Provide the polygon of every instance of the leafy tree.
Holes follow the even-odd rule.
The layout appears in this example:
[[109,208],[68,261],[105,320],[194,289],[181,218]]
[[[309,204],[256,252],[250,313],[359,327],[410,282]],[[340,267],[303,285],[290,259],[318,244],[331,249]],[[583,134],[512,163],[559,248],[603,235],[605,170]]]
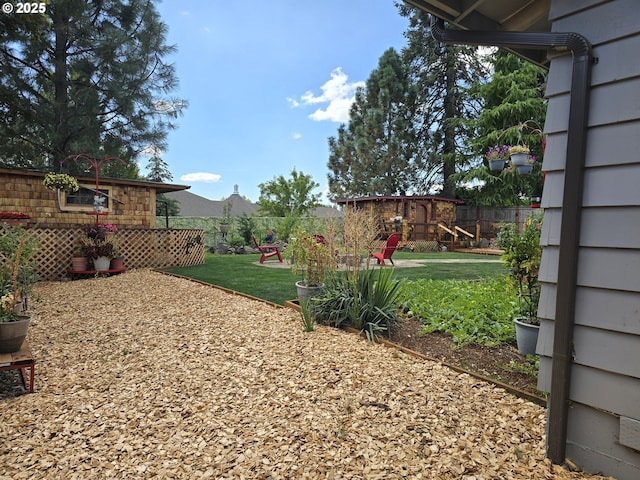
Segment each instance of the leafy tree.
[[532,154],[540,160],[543,154],[541,133],[539,129],[545,120],[547,103],[543,96],[546,79],[546,70],[503,50],[498,50],[492,58],[494,73],[490,82],[476,85],[474,89],[483,99],[484,107],[478,118],[471,122],[478,133],[471,146],[477,162],[469,169],[456,175],[458,181],[479,185],[477,187],[461,189],[457,193],[471,204],[492,206],[509,205],[520,205],[528,202],[530,197],[541,197],[543,178],[541,172],[541,160],[534,163],[532,175],[520,175],[508,169],[496,174],[490,172],[484,154],[489,148],[498,145],[523,143],[529,145]]
[[440,45],[431,35],[428,16],[424,11],[405,5],[399,5],[400,14],[409,18],[409,28],[405,35],[409,41],[403,51],[403,60],[410,72],[411,80],[417,86],[418,96],[412,118],[415,130],[415,141],[418,148],[417,156],[424,160],[422,175],[414,186],[416,191],[426,193],[437,184],[443,185],[441,194],[446,197],[455,197],[455,172],[469,160],[469,140],[475,137],[474,124],[463,121],[476,118],[482,105],[470,87],[487,76],[487,68],[476,46]]
[[366,88],[357,90],[350,112],[349,126],[341,125],[338,130],[337,138],[329,137],[329,145],[330,153],[328,165],[331,172],[328,176],[330,195],[334,198],[349,196],[404,194],[413,187],[415,176],[419,168],[415,154],[415,137],[409,115],[417,94],[410,82],[408,72],[400,56],[394,49],[390,47],[380,58],[377,69],[372,72],[366,83]]
[[[70,154],[83,153],[98,159],[108,156],[118,157],[128,162],[147,145],[164,148],[166,135],[184,102],[166,97],[177,85],[174,67],[162,60],[175,49],[165,43],[167,28],[161,21],[153,0],[144,0],[87,2],[80,0],[49,0],[46,14],[0,15],[0,136],[4,146],[3,165],[13,167],[54,168]],[[75,174],[90,173],[90,168],[80,162],[64,166]],[[104,167],[122,175],[137,175],[137,171],[108,164]]]
[[321,194],[315,194],[311,192],[320,185],[314,181],[310,175],[299,172],[294,168],[291,172],[291,178],[288,179],[281,175],[268,182],[259,184],[260,195],[257,203],[261,212],[268,215],[279,217],[283,217],[291,215],[298,216],[302,216],[320,205],[319,201]]

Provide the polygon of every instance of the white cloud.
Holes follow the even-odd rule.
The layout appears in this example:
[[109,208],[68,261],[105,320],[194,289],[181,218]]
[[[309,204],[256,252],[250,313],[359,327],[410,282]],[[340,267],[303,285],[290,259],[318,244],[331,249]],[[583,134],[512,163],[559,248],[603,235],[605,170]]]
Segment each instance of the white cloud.
[[302,134],[296,132],[292,134],[292,138],[295,140],[297,140],[301,138],[302,138]]
[[366,86],[364,81],[349,83],[347,75],[339,67],[331,72],[331,79],[321,86],[322,94],[316,97],[311,91],[306,92],[300,99],[300,102],[293,99],[287,99],[293,108],[303,105],[329,104],[324,109],[320,108],[309,116],[312,120],[319,121],[327,120],[342,123],[348,122],[349,118],[349,110],[354,100],[356,88]]
[[180,180],[189,182],[212,183],[216,183],[220,181],[221,175],[217,174],[202,172],[198,172],[194,173],[191,173],[180,176]]

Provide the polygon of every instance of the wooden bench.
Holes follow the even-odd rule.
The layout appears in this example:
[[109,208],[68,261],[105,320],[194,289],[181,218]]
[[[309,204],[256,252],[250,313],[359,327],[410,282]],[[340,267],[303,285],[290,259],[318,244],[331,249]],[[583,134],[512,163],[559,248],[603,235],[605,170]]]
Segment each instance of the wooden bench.
[[20,371],[22,382],[25,389],[28,393],[33,393],[34,388],[35,361],[33,358],[27,342],[25,341],[18,352],[10,353],[0,353],[0,371],[9,370],[14,370],[19,369]]

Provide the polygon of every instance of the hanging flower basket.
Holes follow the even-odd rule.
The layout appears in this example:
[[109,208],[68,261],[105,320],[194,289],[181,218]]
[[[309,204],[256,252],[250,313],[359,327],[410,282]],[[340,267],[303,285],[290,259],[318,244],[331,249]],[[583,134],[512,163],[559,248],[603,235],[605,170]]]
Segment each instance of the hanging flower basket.
[[524,165],[527,164],[528,159],[530,151],[529,147],[525,145],[514,145],[509,148],[509,153],[511,161],[514,166]]
[[530,174],[533,168],[533,165],[529,164],[525,164],[523,165],[516,165],[517,173],[521,175],[525,175]]
[[43,181],[43,185],[48,189],[53,190],[59,190],[64,191],[68,193],[72,193],[79,190],[79,186],[76,179],[69,175],[61,173],[58,174],[54,173],[48,173],[45,177]]
[[504,169],[506,161],[502,159],[497,159],[499,160],[489,160],[489,169],[494,172],[498,171],[502,171]]

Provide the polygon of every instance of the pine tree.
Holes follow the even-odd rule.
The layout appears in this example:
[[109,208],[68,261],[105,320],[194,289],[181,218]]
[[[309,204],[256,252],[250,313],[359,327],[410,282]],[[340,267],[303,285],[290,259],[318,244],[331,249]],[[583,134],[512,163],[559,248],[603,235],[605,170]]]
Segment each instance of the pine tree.
[[442,185],[441,196],[455,198],[455,184],[453,174],[469,160],[469,141],[476,136],[467,120],[477,117],[481,104],[469,88],[487,76],[487,69],[476,47],[455,45],[439,45],[431,35],[428,15],[424,12],[403,4],[399,8],[400,14],[409,18],[409,30],[405,33],[409,43],[403,50],[403,60],[408,66],[412,81],[416,84],[418,92],[417,104],[412,117],[416,131],[416,142],[419,149],[419,155],[424,161],[423,174],[415,188],[425,194],[437,184]]
[[413,127],[408,118],[415,99],[415,90],[409,81],[408,73],[398,53],[392,48],[386,51],[380,59],[377,69],[372,72],[366,83],[366,88],[357,90],[354,103],[351,108],[349,124],[340,126],[338,130],[338,136],[329,138],[330,156],[328,166],[331,172],[328,177],[330,194],[332,198],[348,196],[404,194],[411,188],[416,170]]
[[[47,3],[47,14],[0,15],[0,138],[5,146],[2,162],[6,166],[56,169],[61,160],[72,154],[83,153],[98,159],[108,156],[118,157],[128,162],[147,145],[164,148],[167,133],[184,102],[166,97],[177,85],[174,67],[162,60],[175,49],[165,43],[167,27],[160,19],[153,0],[144,0],[87,2],[83,0],[52,0]],[[64,165],[74,173],[89,173],[86,165]]]

